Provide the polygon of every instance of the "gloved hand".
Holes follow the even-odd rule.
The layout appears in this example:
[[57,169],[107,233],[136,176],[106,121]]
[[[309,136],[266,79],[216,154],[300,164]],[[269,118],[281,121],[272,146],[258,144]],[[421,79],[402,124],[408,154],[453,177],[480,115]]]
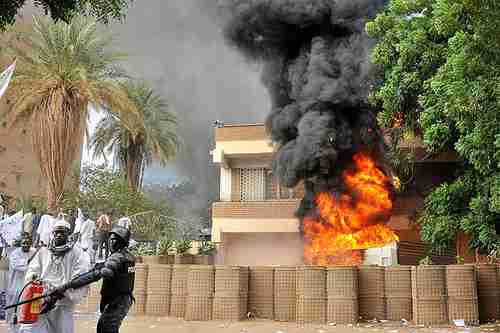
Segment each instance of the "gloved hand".
[[49,312],[54,309],[56,304],[58,300],[62,298],[61,295],[57,294],[55,294],[45,298],[43,303],[41,307],[40,314],[44,314]]
[[94,269],[101,270],[103,267],[104,269],[105,262],[97,262],[99,263],[95,263],[94,268]]

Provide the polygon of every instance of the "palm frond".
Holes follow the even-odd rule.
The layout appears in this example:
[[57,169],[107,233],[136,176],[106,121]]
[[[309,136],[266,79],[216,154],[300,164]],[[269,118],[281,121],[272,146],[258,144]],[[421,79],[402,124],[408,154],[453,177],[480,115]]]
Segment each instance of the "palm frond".
[[181,144],[179,133],[179,124],[177,116],[171,111],[167,102],[144,83],[137,83],[129,80],[122,83],[121,88],[139,113],[139,117],[130,111],[123,114],[119,111],[128,106],[106,102],[113,114],[102,119],[91,141],[96,156],[104,156],[112,151],[115,155],[115,160],[119,161],[122,168],[126,169],[127,177],[135,185],[140,181],[142,170],[155,161],[165,164],[175,156]]

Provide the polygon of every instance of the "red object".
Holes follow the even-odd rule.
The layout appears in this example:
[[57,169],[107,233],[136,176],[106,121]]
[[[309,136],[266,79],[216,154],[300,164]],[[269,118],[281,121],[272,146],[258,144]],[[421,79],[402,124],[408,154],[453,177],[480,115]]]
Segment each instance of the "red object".
[[[39,314],[43,303],[43,299],[39,299],[39,300],[21,305],[20,308],[19,318],[18,322],[22,324],[30,324],[35,323],[38,319]],[[38,283],[32,282],[24,291],[22,296],[22,300],[28,300],[33,298],[38,297],[43,295],[44,289],[42,285]]]

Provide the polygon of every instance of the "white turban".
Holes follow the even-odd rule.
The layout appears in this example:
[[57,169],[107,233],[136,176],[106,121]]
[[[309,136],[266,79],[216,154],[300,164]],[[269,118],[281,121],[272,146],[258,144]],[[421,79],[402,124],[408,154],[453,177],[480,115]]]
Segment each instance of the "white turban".
[[59,227],[63,227],[68,229],[69,231],[71,228],[71,227],[69,223],[67,221],[58,219],[59,220],[56,220],[53,226],[53,230]]

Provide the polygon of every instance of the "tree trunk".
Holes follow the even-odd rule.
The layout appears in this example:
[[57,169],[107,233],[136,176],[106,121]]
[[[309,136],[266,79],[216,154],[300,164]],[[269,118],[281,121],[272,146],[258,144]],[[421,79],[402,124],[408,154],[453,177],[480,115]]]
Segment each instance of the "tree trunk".
[[127,151],[126,172],[127,181],[130,189],[137,192],[139,185],[140,178],[141,168],[143,157],[142,148],[142,144],[134,142],[129,138],[129,143]]
[[47,209],[49,213],[54,213],[57,209],[57,197],[55,193],[52,189],[50,185],[48,183],[47,188]]
[[56,88],[38,105],[31,120],[32,124],[32,138],[33,150],[38,160],[41,172],[47,181],[47,203],[49,211],[56,211],[60,197],[63,192],[65,179],[73,163],[82,141],[86,118],[86,103],[71,95],[71,93],[64,91],[60,88]]

